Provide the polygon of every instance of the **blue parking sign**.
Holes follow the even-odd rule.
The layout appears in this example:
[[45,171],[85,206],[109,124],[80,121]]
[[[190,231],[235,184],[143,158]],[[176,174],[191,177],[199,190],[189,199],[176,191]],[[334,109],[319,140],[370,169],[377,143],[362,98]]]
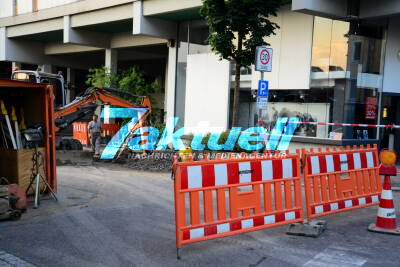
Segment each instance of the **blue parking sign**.
[[257,96],[262,97],[268,97],[269,82],[264,80],[259,80],[258,87],[258,91]]

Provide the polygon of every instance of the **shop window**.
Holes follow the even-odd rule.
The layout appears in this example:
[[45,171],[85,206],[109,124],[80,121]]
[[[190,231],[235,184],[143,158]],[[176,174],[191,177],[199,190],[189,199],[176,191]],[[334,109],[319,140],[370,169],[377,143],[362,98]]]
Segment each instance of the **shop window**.
[[[324,103],[328,111],[321,122],[375,124],[377,120],[377,113],[378,93],[382,85],[381,63],[383,31],[383,25],[370,23],[364,21],[348,22],[315,17],[314,24],[311,75],[310,84],[311,92],[324,91],[331,97],[319,99],[318,103]],[[346,127],[336,126],[332,127],[324,126],[326,130],[317,129],[316,136],[323,138],[346,139],[371,139],[376,138],[376,128]],[[315,103],[315,99],[306,103]],[[309,137],[312,133],[307,132]]]

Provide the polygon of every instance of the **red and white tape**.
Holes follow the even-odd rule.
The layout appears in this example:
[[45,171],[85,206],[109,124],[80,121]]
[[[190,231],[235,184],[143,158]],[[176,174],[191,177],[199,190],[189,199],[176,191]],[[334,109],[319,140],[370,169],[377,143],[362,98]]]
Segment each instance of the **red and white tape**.
[[[332,126],[336,126],[355,127],[364,127],[383,128],[400,128],[400,125],[386,125],[366,124],[361,124],[341,123],[336,123],[316,122],[309,122],[289,121],[285,122],[288,123],[300,124],[313,125],[317,125]],[[278,121],[269,121],[266,123],[275,123]]]

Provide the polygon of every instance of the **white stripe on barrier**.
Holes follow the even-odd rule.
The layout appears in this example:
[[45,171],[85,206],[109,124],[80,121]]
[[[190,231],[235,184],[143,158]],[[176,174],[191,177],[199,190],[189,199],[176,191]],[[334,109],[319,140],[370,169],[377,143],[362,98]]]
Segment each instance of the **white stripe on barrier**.
[[[250,162],[240,162],[239,165],[239,179],[240,183],[244,183],[251,182],[251,167]],[[243,172],[245,173],[240,173]]]
[[284,178],[288,178],[293,177],[293,172],[292,159],[283,159],[282,162],[282,167],[283,171],[282,176]]
[[223,224],[218,224],[217,227],[217,233],[223,233],[228,232],[230,231],[230,227],[229,223],[225,223]]
[[347,200],[344,202],[345,204],[346,209],[348,207],[352,207],[353,205],[352,200]]
[[354,153],[353,156],[354,168],[356,169],[360,169],[361,167],[361,162],[360,153]]
[[396,218],[395,209],[391,209],[381,208],[381,206],[378,210],[378,215],[376,216],[383,218]]
[[360,205],[366,204],[366,199],[363,197],[358,199],[359,203],[359,205]]
[[347,154],[340,154],[340,162],[341,170],[344,171],[344,170],[348,170]]
[[382,190],[381,195],[381,199],[392,200],[393,200],[393,197],[392,190]]
[[331,210],[338,210],[339,208],[338,203],[331,203],[330,206]]
[[313,157],[309,157],[311,158],[311,162],[312,174],[316,174],[320,173],[319,163],[319,159],[318,156],[311,156]]
[[264,224],[271,224],[275,223],[275,215],[271,215],[267,216],[264,216]]
[[333,155],[326,155],[326,160],[327,172],[334,172],[334,166]]
[[195,229],[191,229],[190,232],[190,239],[192,239],[202,237],[204,236],[204,228],[199,228]]
[[261,163],[262,169],[262,180],[272,180],[273,178],[273,176],[272,161],[270,160],[266,161],[262,161]]
[[368,167],[374,167],[374,163],[373,156],[372,152],[366,152],[367,166]]
[[321,205],[317,206],[315,206],[315,214],[321,213],[325,210],[323,210],[323,206]]
[[188,172],[188,187],[189,189],[194,188],[201,188],[202,186],[202,175],[201,166],[190,166],[187,168]]
[[225,164],[216,164],[214,165],[215,179],[215,184],[216,186],[227,185],[228,183],[227,169],[227,165]]
[[378,202],[379,200],[378,196],[376,195],[371,197],[373,203],[374,202]]
[[252,228],[254,226],[253,221],[253,219],[248,219],[246,220],[242,220],[241,223],[242,229],[248,228]]
[[285,214],[285,218],[286,222],[288,220],[293,220],[297,217],[295,217],[295,212],[293,211],[291,212],[286,212]]

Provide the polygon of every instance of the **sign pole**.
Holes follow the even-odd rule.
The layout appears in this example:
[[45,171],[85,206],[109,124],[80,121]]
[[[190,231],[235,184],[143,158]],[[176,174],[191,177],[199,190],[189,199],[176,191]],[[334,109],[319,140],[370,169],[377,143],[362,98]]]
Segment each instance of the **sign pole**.
[[[272,72],[272,63],[273,49],[265,46],[256,46],[255,61],[255,70],[260,71],[261,75],[258,85],[257,96],[258,120],[258,127],[264,127],[264,123],[267,119],[266,116],[268,112],[267,109],[268,104],[269,86],[269,82],[264,80],[264,72]],[[263,141],[267,144],[267,137],[265,133],[262,136]],[[258,136],[261,137],[261,135]]]
[[[262,119],[262,109],[258,107],[258,126],[263,126]],[[264,79],[264,71],[259,72],[261,73],[261,75],[260,80],[263,81]]]

